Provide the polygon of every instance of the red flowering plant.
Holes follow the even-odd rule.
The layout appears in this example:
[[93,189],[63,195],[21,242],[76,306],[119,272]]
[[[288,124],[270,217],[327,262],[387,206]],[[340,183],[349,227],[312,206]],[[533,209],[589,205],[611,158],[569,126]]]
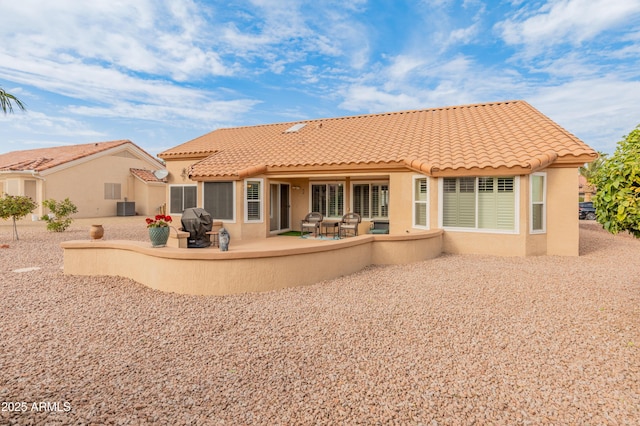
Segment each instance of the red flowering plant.
[[146,218],[147,228],[164,227],[168,227],[172,220],[171,216],[167,215],[156,215],[154,219],[150,218]]

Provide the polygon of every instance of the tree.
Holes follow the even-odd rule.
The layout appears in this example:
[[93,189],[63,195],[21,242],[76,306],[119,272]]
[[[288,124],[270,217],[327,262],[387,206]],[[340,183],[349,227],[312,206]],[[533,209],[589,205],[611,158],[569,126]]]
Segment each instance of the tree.
[[6,194],[0,198],[0,218],[5,219],[13,218],[13,230],[12,239],[19,240],[16,221],[24,217],[33,211],[39,205],[27,196],[14,196]]
[[598,152],[599,157],[592,162],[588,163],[583,166],[579,168],[579,174],[585,178],[589,184],[594,184],[593,180],[594,180],[597,173],[600,168],[605,160],[608,154],[602,152]]
[[72,222],[72,220],[69,216],[74,213],[77,213],[77,207],[67,198],[64,200],[59,202],[53,199],[50,199],[43,201],[43,206],[50,210],[51,214],[44,215],[42,219],[46,221],[48,230],[56,232],[62,232],[68,228]]
[[598,189],[594,197],[594,206],[596,210],[597,221],[608,231],[615,234],[621,231],[628,231],[637,238],[640,238],[640,124],[628,135],[618,143],[615,153],[610,157],[605,159],[596,173],[594,183]]
[[0,107],[6,116],[7,113],[13,113],[13,107],[12,103],[15,103],[18,108],[24,111],[26,108],[23,102],[21,101],[13,95],[7,92],[2,88],[0,86]]

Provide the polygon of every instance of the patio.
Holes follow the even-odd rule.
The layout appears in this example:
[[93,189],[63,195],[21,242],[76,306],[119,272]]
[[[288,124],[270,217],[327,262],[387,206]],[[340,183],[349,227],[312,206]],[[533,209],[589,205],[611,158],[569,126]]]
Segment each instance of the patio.
[[438,257],[442,251],[442,230],[436,230],[404,235],[365,235],[341,239],[320,239],[279,236],[264,239],[232,240],[228,252],[222,252],[216,247],[195,249],[182,248],[174,241],[174,247],[153,248],[149,242],[122,240],[74,240],[61,243],[64,253],[64,273],[68,275],[97,275],[120,276],[132,279],[151,288],[168,292],[197,295],[222,295],[266,291],[312,284],[357,272],[370,265],[406,264]]

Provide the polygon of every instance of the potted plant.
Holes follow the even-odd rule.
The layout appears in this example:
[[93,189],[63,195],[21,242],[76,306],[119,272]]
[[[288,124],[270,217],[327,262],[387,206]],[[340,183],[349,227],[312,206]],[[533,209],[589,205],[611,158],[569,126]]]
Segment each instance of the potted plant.
[[146,218],[147,227],[149,231],[149,236],[153,247],[165,247],[169,236],[169,225],[172,221],[171,216],[165,215],[156,215],[155,218]]

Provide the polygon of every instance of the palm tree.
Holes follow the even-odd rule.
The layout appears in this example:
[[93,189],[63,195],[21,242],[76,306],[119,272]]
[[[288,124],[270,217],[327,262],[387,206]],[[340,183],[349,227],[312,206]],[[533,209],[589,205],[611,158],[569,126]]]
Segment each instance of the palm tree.
[[607,154],[599,151],[598,153],[599,157],[591,163],[588,163],[583,166],[579,168],[579,174],[583,176],[587,181],[588,183],[592,184],[592,180],[593,180],[598,170],[602,165],[607,156]]
[[21,101],[13,95],[7,92],[2,88],[0,86],[0,107],[6,116],[7,113],[13,113],[13,107],[12,103],[15,103],[18,108],[24,111],[26,108],[22,101]]

